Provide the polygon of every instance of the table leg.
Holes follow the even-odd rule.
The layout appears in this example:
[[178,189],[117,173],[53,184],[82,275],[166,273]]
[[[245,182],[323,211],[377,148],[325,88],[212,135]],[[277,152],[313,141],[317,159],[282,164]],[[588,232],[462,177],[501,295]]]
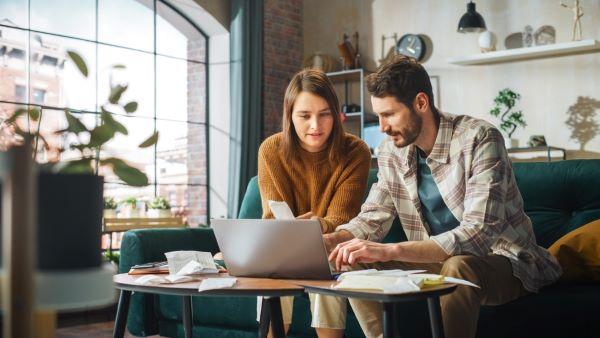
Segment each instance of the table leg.
[[192,328],[192,305],[191,296],[182,296],[182,310],[184,333],[184,337],[187,338],[191,338],[193,337]]
[[383,337],[386,338],[398,337],[399,335],[397,327],[395,320],[396,320],[396,304],[389,302],[383,302]]
[[433,338],[444,338],[444,331],[442,319],[440,303],[439,296],[431,297],[427,298],[429,313],[432,335]]
[[269,312],[271,319],[271,328],[273,331],[272,336],[275,338],[284,338],[286,334],[283,322],[282,314],[281,309],[280,297],[268,297],[268,304]]
[[56,324],[56,311],[52,310],[35,310],[33,316],[34,327],[33,325],[34,333],[34,337],[39,338],[55,338]]
[[268,298],[266,297],[262,297],[262,303],[260,316],[259,329],[259,338],[267,338],[270,322],[270,308],[268,304]]
[[117,311],[113,333],[113,338],[123,338],[124,336],[127,320],[131,291],[121,290],[118,303]]

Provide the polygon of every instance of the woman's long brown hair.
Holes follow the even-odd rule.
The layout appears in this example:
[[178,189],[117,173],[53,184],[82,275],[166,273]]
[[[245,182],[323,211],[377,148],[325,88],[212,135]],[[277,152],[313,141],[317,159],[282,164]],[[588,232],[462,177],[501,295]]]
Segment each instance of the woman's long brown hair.
[[335,163],[339,161],[341,156],[344,151],[344,130],[340,117],[340,112],[339,101],[332,84],[324,72],[314,69],[304,69],[294,75],[287,88],[284,96],[282,125],[283,135],[283,145],[282,150],[284,157],[288,160],[292,160],[297,156],[300,146],[300,140],[293,125],[292,117],[293,107],[296,99],[301,92],[309,92],[322,98],[328,103],[333,119],[333,123],[332,130],[327,141],[329,149],[328,157],[330,162]]

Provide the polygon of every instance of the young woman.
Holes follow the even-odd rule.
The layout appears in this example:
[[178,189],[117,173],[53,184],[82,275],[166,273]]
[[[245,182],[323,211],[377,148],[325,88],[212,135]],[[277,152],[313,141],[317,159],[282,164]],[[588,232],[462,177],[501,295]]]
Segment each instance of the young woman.
[[[290,82],[285,93],[283,109],[283,131],[266,139],[260,146],[258,164],[258,180],[263,210],[263,218],[274,218],[268,204],[269,200],[286,202],[297,217],[303,219],[317,219],[320,223],[323,233],[329,233],[335,230],[337,226],[344,224],[358,214],[366,189],[371,156],[368,146],[359,138],[345,133],[340,119],[339,102],[331,83],[324,73],[316,70],[303,70],[296,74]],[[345,299],[318,295],[311,295],[312,326],[316,328],[319,337],[342,337],[345,328],[346,304]],[[282,297],[282,312],[286,331],[291,323],[293,297]]]

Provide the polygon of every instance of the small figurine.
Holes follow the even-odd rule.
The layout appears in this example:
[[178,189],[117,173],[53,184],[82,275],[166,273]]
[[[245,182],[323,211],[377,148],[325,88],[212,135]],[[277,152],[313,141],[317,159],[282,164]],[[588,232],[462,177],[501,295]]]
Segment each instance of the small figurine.
[[569,9],[573,12],[574,16],[573,21],[574,19],[572,34],[572,41],[577,41],[582,39],[581,18],[584,15],[582,7],[580,5],[580,0],[574,0],[574,6],[570,7],[561,2],[560,4],[561,6]]
[[526,25],[523,32],[522,33],[523,47],[531,47],[533,44],[533,30],[532,26],[528,25]]

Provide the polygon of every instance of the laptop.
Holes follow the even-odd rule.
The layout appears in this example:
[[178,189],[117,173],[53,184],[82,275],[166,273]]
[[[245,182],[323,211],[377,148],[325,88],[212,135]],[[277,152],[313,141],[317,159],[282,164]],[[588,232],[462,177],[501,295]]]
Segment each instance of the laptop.
[[318,220],[294,220],[256,219],[212,219],[211,225],[224,258],[229,274],[233,276],[293,279],[333,279],[338,276],[330,269],[327,252],[322,238],[321,227]]

